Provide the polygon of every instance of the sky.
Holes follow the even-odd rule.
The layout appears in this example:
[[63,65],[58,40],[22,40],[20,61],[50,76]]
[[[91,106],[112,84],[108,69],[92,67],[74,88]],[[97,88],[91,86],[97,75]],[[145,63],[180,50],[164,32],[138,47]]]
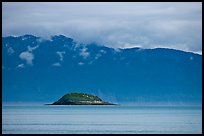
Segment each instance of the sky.
[[59,2],[40,2],[30,3],[22,2],[18,3],[12,2],[3,2],[2,7],[2,33],[3,37],[12,35],[17,36],[27,34],[31,34],[45,38],[50,38],[50,36],[62,34],[73,39],[78,42],[83,43],[89,43],[93,42],[110,47],[117,48],[130,48],[134,47],[149,48],[158,48],[158,47],[175,49],[197,53],[202,54],[202,2],[183,2],[168,3],[156,2],[152,3],[148,2],[117,2],[113,3],[109,2],[88,2],[84,3],[80,2],[65,2],[67,3]]

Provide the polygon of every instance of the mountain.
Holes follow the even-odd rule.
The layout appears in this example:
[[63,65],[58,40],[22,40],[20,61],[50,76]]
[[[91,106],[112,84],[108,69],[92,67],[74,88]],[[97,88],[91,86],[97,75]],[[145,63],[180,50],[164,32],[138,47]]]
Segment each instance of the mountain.
[[82,44],[77,42],[73,39],[62,35],[57,35],[50,38],[52,39],[45,39],[31,35],[25,35],[16,37],[12,36],[2,38],[2,88],[3,102],[34,102],[45,101],[51,103],[64,94],[75,91],[79,91],[96,95],[106,101],[109,101],[115,103],[173,103],[197,103],[201,104],[202,100],[202,56],[197,54],[178,50],[161,48],[149,49],[136,48],[120,49],[121,48],[115,49],[94,43],[88,44]]
[[111,103],[110,103],[102,101],[103,100],[99,98],[99,97],[91,95],[92,94],[88,94],[80,92],[74,92],[67,94],[62,97],[57,101],[50,105],[116,105]]

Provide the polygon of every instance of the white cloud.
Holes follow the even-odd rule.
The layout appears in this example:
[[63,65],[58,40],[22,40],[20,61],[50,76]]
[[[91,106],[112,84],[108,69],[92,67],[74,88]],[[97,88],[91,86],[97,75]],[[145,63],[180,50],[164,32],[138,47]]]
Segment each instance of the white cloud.
[[20,68],[24,68],[25,67],[24,64],[20,64],[16,67]]
[[63,60],[63,55],[67,53],[64,51],[59,52],[61,51],[59,51],[55,52],[59,55],[61,63]]
[[198,52],[193,52],[196,54],[202,55],[202,51],[196,51]]
[[60,67],[62,65],[58,62],[57,62],[53,64],[53,66]]
[[11,55],[15,52],[14,51],[12,47],[9,47],[8,50],[9,55]]
[[[2,36],[15,35],[20,35],[28,33],[44,37],[48,37],[52,35],[61,34],[69,36],[80,42],[94,42],[116,48],[120,47],[121,48],[136,46],[140,46],[143,48],[154,48],[159,45],[172,45],[171,47],[182,50],[187,50],[193,52],[198,52],[202,50],[202,2],[166,2],[168,3],[158,2],[154,3],[148,2],[135,2],[133,3],[127,2],[119,3],[121,2],[113,3],[106,2],[100,3],[101,2],[89,3],[22,3],[17,3],[11,2],[9,3],[3,2],[2,7]],[[185,44],[187,46],[181,46]]]
[[115,53],[121,52],[121,49],[117,48],[114,48]]
[[37,45],[33,47],[28,46],[28,51],[30,51],[31,52],[39,47],[39,45]]
[[34,56],[31,52],[25,51],[27,52],[22,52],[19,56],[21,59],[26,61],[28,65],[33,65],[33,62],[32,62],[34,58]]
[[[19,56],[22,60],[25,60],[28,65],[32,66],[33,64],[33,62],[32,62],[34,58],[34,54],[31,52],[35,50],[40,46],[38,45],[33,47],[28,46],[27,48],[29,49],[26,51],[21,53]],[[20,68],[21,67],[22,68],[26,66],[23,64],[18,64],[20,65],[16,66]]]
[[85,47],[81,49],[80,56],[81,56],[85,59],[91,54],[87,51],[87,47],[86,49]]

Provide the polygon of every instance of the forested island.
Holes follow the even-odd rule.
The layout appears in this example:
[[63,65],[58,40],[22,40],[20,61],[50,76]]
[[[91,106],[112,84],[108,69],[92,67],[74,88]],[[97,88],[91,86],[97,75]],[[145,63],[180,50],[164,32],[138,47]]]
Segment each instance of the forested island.
[[67,94],[66,94],[63,96],[57,101],[49,105],[117,105],[115,104],[103,101],[102,99],[98,97],[93,95],[80,92],[75,92]]

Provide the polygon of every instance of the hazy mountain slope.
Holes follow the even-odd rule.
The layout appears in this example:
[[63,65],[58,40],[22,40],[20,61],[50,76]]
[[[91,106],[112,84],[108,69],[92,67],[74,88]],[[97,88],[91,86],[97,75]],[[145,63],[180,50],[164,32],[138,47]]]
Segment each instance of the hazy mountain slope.
[[74,91],[80,91],[97,95],[107,101],[122,103],[125,102],[164,102],[195,103],[201,103],[202,96],[202,56],[192,53],[169,49],[160,48],[154,49],[142,49],[138,48],[124,49],[114,49],[94,44],[85,45],[77,43],[72,39],[61,35],[57,36],[53,36],[51,40],[46,40],[30,35],[23,35],[25,36],[13,37],[3,37],[2,44],[2,86],[3,101],[20,101],[24,102],[29,101],[50,101],[52,102],[57,99],[62,95]]

